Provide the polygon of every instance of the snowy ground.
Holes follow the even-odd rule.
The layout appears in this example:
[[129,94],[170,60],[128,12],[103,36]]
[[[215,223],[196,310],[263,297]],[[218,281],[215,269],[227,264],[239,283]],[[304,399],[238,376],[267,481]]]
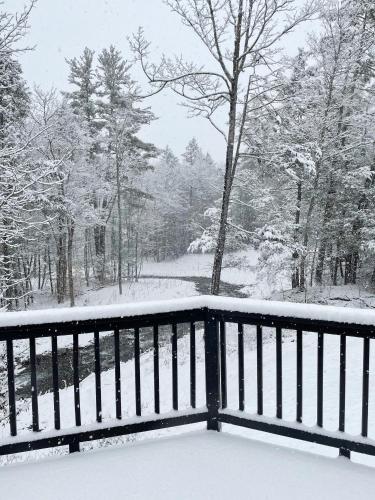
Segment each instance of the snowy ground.
[[[77,293],[76,306],[83,306],[113,304],[184,297],[200,294],[208,294],[213,261],[213,254],[188,254],[174,260],[161,262],[144,262],[141,271],[141,277],[138,282],[124,282],[123,289],[123,295],[119,295],[117,285],[94,289],[83,289]],[[225,255],[222,273],[222,295],[248,297],[255,299],[269,299],[285,301],[314,303],[336,305],[346,307],[375,308],[375,294],[358,285],[313,287],[304,292],[300,292],[291,290],[289,281],[284,279],[277,281],[271,276],[258,272],[258,254],[256,249],[250,248]],[[31,309],[40,309],[70,306],[68,302],[60,305],[46,292],[40,292],[36,290],[34,303]]]
[[[266,298],[271,292],[273,288],[264,278],[260,280],[257,272],[258,252],[254,249],[250,247],[248,249],[226,254],[224,257],[223,267],[221,277],[222,281],[228,283],[242,286],[246,295],[256,298]],[[188,254],[172,261],[158,262],[145,262],[142,267],[142,274],[148,276],[159,276],[182,277],[190,276],[210,278],[212,273],[213,258],[213,254]]]
[[[142,274],[146,275],[163,276],[200,276],[211,277],[214,254],[187,254],[173,261],[157,262],[145,262],[142,267]],[[257,252],[250,247],[248,250],[239,251],[225,256],[224,261],[222,275],[222,280],[234,284],[250,284],[255,282],[256,269],[255,268],[258,258]]]
[[124,448],[109,449],[66,457],[58,457],[41,463],[12,466],[0,470],[1,491],[6,492],[6,497],[13,500],[69,500],[119,500],[123,499],[184,500],[272,499],[285,500],[297,499],[310,500],[372,500],[375,489],[375,475],[372,469],[341,459],[333,459],[315,456],[298,451],[293,451],[213,431],[189,433],[183,436],[132,444]]
[[[119,295],[117,285],[94,289],[84,289],[76,291],[77,295],[75,301],[76,306],[84,306],[125,303],[143,301],[176,298],[209,293],[209,289],[213,260],[213,254],[188,254],[174,260],[161,262],[145,262],[142,267],[140,280],[136,282],[123,282],[123,295]],[[232,253],[225,256],[222,277],[224,294],[233,296],[237,291],[237,296],[247,296],[255,298],[268,298],[274,289],[265,279],[259,279],[256,268],[258,256],[254,249],[249,249]],[[34,291],[34,302],[30,309],[40,309],[70,306],[68,301],[58,306],[55,299],[47,292]],[[200,290],[199,279],[204,279],[204,291]],[[232,285],[232,290],[224,284]]]
[[375,308],[375,293],[374,293],[359,285],[339,285],[337,286],[317,286],[310,288],[305,292],[301,292],[289,290],[282,292],[277,292],[272,295],[272,300],[279,300],[291,302],[303,302],[330,305],[334,305],[342,307],[371,308]]
[[[123,287],[123,295],[119,294],[117,285],[95,289],[88,289],[84,290],[76,297],[75,302],[76,306],[81,306],[102,305],[128,303],[153,300],[159,300],[175,298],[192,296],[197,294],[194,284],[189,282],[176,279],[165,280],[163,279],[142,279],[137,282],[124,282]],[[43,294],[36,292],[36,298],[34,303],[30,309],[40,309],[60,307],[65,307],[69,305],[67,302],[59,305],[55,303],[49,294]]]

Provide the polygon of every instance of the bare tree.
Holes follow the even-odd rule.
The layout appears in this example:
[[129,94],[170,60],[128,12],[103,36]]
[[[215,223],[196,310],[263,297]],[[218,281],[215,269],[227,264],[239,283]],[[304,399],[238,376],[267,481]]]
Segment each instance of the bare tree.
[[[158,65],[149,61],[150,44],[145,38],[141,28],[132,40],[131,45],[152,88],[152,95],[168,87],[185,99],[184,103],[188,108],[191,116],[201,116],[207,119],[223,138],[226,144],[225,169],[219,228],[212,275],[211,294],[219,294],[222,263],[225,246],[227,223],[231,192],[237,166],[241,156],[241,149],[246,116],[260,107],[268,106],[277,100],[278,91],[277,74],[278,70],[277,55],[280,51],[282,39],[301,23],[311,18],[315,10],[315,0],[309,0],[303,8],[297,9],[295,0],[165,0],[166,4],[180,17],[183,23],[192,30],[206,48],[210,56],[209,62],[202,66],[186,61],[181,57],[170,58],[163,55]],[[224,126],[219,125],[218,111],[224,107],[228,114],[228,119]]]
[[22,12],[16,13],[7,12],[3,10],[4,2],[0,1],[0,58],[7,57],[30,50],[32,49],[26,46],[22,47],[17,44],[25,37],[29,29],[29,19],[31,11],[35,6],[38,0],[29,0]]

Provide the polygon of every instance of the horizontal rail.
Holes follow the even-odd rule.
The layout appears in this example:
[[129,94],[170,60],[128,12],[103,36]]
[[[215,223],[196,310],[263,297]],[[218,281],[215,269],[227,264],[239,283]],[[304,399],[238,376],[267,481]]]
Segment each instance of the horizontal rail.
[[189,310],[174,311],[166,313],[156,313],[147,315],[130,317],[118,317],[99,319],[72,321],[61,323],[49,323],[13,326],[4,326],[0,327],[0,342],[8,339],[17,340],[35,338],[51,337],[53,335],[59,336],[70,335],[74,332],[82,334],[97,331],[131,330],[136,327],[143,328],[152,327],[155,323],[160,326],[169,325],[174,322],[176,323],[203,322],[207,314],[205,309],[193,309]]
[[342,448],[351,451],[375,456],[375,442],[358,441],[353,436],[353,439],[346,438],[344,433],[342,432],[343,437],[337,436],[337,433],[320,432],[304,428],[303,424],[298,424],[299,428],[296,426],[291,426],[286,423],[282,425],[279,422],[275,423],[259,419],[254,420],[250,416],[240,416],[229,413],[220,412],[218,418],[220,422],[263,432],[271,433],[277,435],[294,439],[305,441],[335,448]]
[[375,339],[375,325],[369,325],[322,320],[293,317],[286,317],[267,314],[247,313],[232,311],[210,310],[210,314],[213,314],[218,320],[222,320],[231,323],[241,323],[245,325],[250,325],[255,326],[260,324],[265,327],[270,327],[275,328],[276,326],[286,330],[301,330],[307,332],[313,332],[317,333],[321,332],[338,335],[352,336],[362,338],[370,338]]
[[192,413],[179,415],[157,419],[146,420],[120,425],[116,425],[102,424],[102,426],[91,430],[87,430],[80,432],[74,432],[66,434],[60,433],[56,435],[28,441],[18,441],[8,443],[0,446],[0,455],[5,455],[42,449],[55,447],[76,445],[80,443],[138,433],[157,430],[165,428],[188,425],[207,421],[208,416],[208,412],[196,412]]
[[260,321],[266,326],[273,326],[276,321],[283,329],[285,324],[295,329],[299,326],[306,331],[317,331],[316,327],[324,330],[328,327],[334,332],[340,333],[344,325],[353,334],[356,330],[360,335],[362,331],[371,336],[375,336],[375,311],[369,310],[310,304],[306,304],[210,296],[199,296],[187,298],[130,304],[93,307],[84,307],[53,309],[40,311],[6,312],[0,314],[0,332],[12,332],[16,335],[27,333],[26,339],[39,330],[44,332],[41,336],[49,336],[57,330],[57,335],[68,334],[73,325],[83,332],[92,332],[96,325],[101,330],[101,325],[109,325],[109,330],[117,327],[119,323],[132,327],[136,322],[139,327],[141,322],[147,327],[157,317],[166,324],[170,324],[172,319],[179,323],[178,317],[182,314],[191,316],[202,315],[209,310],[210,314],[225,315],[227,321],[241,322],[245,324],[253,324]]

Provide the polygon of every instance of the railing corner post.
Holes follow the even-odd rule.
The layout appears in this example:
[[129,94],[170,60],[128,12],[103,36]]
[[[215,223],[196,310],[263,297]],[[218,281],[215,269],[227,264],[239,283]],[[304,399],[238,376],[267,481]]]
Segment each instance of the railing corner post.
[[207,428],[209,430],[221,431],[221,424],[219,421],[220,393],[220,362],[219,327],[219,321],[208,308],[207,310],[205,324],[205,359],[206,381],[206,401],[208,413]]

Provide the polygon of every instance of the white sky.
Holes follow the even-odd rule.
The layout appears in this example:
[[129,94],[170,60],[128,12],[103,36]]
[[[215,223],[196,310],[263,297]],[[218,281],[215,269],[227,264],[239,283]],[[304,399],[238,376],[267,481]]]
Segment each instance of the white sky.
[[[194,60],[204,61],[206,51],[194,36],[164,4],[162,0],[39,0],[31,18],[31,31],[25,43],[36,47],[35,51],[27,53],[21,59],[25,77],[31,85],[34,83],[44,88],[67,89],[68,68],[65,59],[81,55],[85,45],[97,52],[113,43],[123,53],[125,58],[131,58],[127,38],[142,25],[146,36],[152,43],[156,54],[176,52]],[[208,151],[218,161],[223,161],[224,144],[221,137],[206,120],[200,118],[188,119],[184,108],[178,105],[180,99],[167,90],[162,94],[145,101],[159,118],[142,134],[145,139],[153,142],[159,147],[170,145],[176,154],[181,154],[189,140],[195,136],[204,150]],[[302,45],[305,37],[305,29],[299,28],[298,32],[291,35],[288,41],[287,50],[293,52]],[[12,11],[20,10],[26,0],[5,0],[4,7]]]

